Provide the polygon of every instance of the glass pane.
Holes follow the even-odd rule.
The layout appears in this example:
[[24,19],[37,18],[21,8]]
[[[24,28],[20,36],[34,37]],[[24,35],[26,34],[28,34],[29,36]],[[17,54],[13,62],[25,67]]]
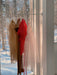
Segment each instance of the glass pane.
[[[37,17],[36,12],[36,0],[1,0],[0,11],[1,11],[0,14],[0,34],[1,32],[0,37],[0,44],[1,58],[0,56],[1,60],[1,75],[5,75],[3,74],[8,75],[17,75],[18,65],[17,67],[17,62],[13,63],[11,63],[10,50],[8,36],[8,28],[10,23],[12,19],[16,22],[18,18],[24,18],[28,26],[29,23],[32,27],[32,30],[34,34],[35,38],[36,38],[37,33],[36,35],[36,24],[37,26],[36,21],[36,15]],[[35,54],[34,58],[35,62],[33,67],[30,63],[29,65],[31,66],[27,66],[27,71],[28,75],[33,74],[31,75],[36,75],[37,73],[37,65],[38,65],[36,61],[37,61],[36,57],[37,58],[36,54],[37,55],[38,50],[36,51],[35,49],[34,53],[35,51],[34,56]],[[33,59],[32,60],[33,62]]]

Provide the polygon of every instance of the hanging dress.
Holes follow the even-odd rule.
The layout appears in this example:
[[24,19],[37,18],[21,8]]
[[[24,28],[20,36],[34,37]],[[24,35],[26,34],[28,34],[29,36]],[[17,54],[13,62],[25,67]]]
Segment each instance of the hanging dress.
[[[32,71],[33,73],[33,75],[38,75],[37,72],[37,66],[39,62],[39,55],[37,43],[36,41],[37,41],[33,33],[32,28],[29,24],[27,27],[27,35],[25,41],[24,49],[25,59],[25,72]],[[26,73],[26,75],[27,75],[27,74]]]
[[24,19],[22,19],[21,24],[20,22],[19,28],[17,33],[19,37],[19,41],[20,51],[21,61],[20,59],[20,70],[23,70],[24,73],[23,65],[24,67],[23,63],[23,60],[22,59],[25,57],[22,57],[22,55],[24,52],[24,48],[25,40],[27,33],[27,25]]
[[9,31],[8,35],[9,43],[10,52],[11,60],[12,64],[13,63],[17,61],[17,55],[18,45],[19,41],[18,43],[18,37],[17,33],[15,29],[16,26],[14,25],[16,25],[14,21],[12,20],[10,24],[8,29]]
[[21,56],[23,52],[24,54],[24,46],[25,40],[27,33],[27,25],[24,19],[22,19],[21,24],[20,22],[18,33],[20,45],[20,54]]

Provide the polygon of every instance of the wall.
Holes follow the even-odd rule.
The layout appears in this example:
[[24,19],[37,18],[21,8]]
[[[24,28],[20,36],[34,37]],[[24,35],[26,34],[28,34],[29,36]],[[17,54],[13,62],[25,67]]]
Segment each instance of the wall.
[[54,43],[54,47],[55,55],[55,72],[57,75],[57,43]]

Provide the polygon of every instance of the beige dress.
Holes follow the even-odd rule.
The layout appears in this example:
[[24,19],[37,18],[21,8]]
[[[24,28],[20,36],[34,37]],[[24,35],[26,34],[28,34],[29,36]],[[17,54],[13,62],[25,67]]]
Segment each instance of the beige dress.
[[9,28],[9,35],[8,33],[9,43],[10,51],[11,61],[12,63],[16,61],[17,61],[17,57],[18,45],[18,37],[17,33],[15,29],[16,25],[15,27],[15,22],[12,20],[10,24],[8,30]]

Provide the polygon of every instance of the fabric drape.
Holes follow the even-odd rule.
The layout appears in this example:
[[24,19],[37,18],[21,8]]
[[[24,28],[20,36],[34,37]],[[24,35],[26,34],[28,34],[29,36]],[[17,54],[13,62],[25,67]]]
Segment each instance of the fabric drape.
[[[37,44],[38,46],[37,41],[33,33],[32,28],[29,24],[28,27],[24,19],[23,18],[20,24],[19,25],[19,29],[17,33],[15,30],[15,22],[13,21],[12,20],[9,26],[9,41],[10,49],[11,61],[14,62],[12,61],[17,61],[17,52],[19,48],[18,49],[19,46],[18,46],[20,43],[20,55],[22,55],[24,52],[24,58],[23,56],[24,60],[25,61],[21,61],[23,62],[24,70],[24,75],[26,75],[25,72],[26,74],[28,70],[29,72],[29,70],[33,72],[35,74],[33,75],[37,75],[37,66],[40,61],[39,60],[39,55],[38,48]],[[19,36],[19,40],[17,39]],[[17,36],[17,34],[18,34],[18,35]],[[18,43],[19,43],[19,44],[18,44]]]
[[10,50],[11,62],[14,63],[12,62],[17,61],[17,56],[18,44],[18,36],[16,30],[15,32],[15,27],[16,25],[14,21],[12,20],[10,24],[8,29],[9,31],[8,37],[9,39],[9,44]]
[[20,54],[21,56],[23,52],[24,54],[24,46],[25,40],[27,33],[27,25],[24,19],[22,19],[21,23],[20,23],[18,32],[20,45]]
[[36,39],[34,36],[32,29],[30,25],[28,25],[27,28],[27,35],[25,41],[24,51],[25,63],[25,72],[29,70],[33,72],[35,74],[33,75],[37,75],[37,66],[39,62],[39,56],[38,52],[39,54],[38,49]]

